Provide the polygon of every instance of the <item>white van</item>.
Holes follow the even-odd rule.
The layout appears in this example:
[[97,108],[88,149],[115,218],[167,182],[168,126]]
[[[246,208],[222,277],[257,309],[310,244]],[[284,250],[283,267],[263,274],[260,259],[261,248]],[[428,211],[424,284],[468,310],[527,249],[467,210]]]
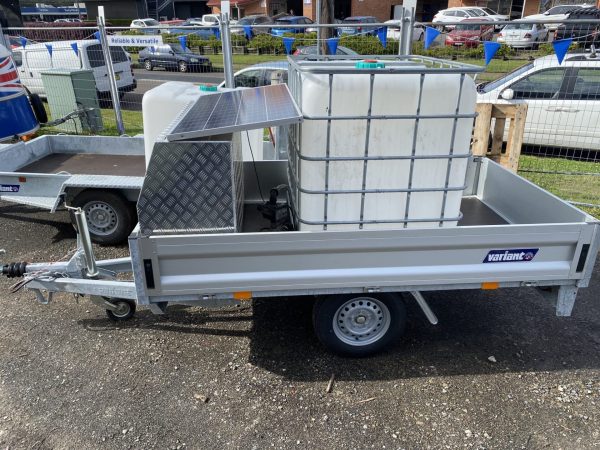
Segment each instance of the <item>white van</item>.
[[[98,40],[61,41],[36,44],[28,44],[24,47],[19,47],[12,50],[15,63],[18,68],[20,80],[30,91],[43,97],[46,96],[40,72],[53,68],[74,69],[89,69],[93,70],[97,90],[100,98],[108,97],[110,93],[108,74],[101,46]],[[111,46],[110,50],[119,91],[121,95],[135,89],[137,84],[132,71],[130,58],[127,52],[121,47]],[[47,45],[52,45],[52,57],[49,51]],[[77,54],[73,48],[75,42],[77,46]]]

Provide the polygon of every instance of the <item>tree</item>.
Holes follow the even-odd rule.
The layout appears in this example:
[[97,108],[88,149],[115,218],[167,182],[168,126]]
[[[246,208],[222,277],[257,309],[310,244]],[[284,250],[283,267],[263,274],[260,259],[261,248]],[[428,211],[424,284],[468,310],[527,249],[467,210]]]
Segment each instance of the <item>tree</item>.
[[[333,23],[334,15],[334,0],[320,0],[320,24],[329,24]],[[328,48],[326,39],[328,39],[334,36],[334,28],[322,28],[320,32],[320,36],[322,40],[320,43],[323,54],[328,54]]]

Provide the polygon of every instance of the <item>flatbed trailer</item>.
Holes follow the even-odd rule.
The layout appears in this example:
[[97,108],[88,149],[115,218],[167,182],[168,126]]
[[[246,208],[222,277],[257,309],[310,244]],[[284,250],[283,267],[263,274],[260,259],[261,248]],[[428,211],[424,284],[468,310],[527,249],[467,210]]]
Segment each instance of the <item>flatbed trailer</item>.
[[[75,213],[81,224],[80,247],[70,262],[50,263],[14,263],[3,266],[5,276],[25,276],[24,285],[35,292],[39,301],[48,302],[56,291],[91,296],[92,300],[104,308],[113,320],[126,320],[132,316],[137,305],[147,307],[155,313],[165,313],[169,304],[182,303],[210,307],[233,304],[254,298],[314,295],[318,298],[313,309],[316,335],[330,350],[351,355],[364,355],[377,351],[402,332],[407,317],[399,294],[406,293],[415,299],[431,323],[438,323],[434,312],[429,308],[423,293],[436,290],[536,287],[550,301],[554,302],[557,316],[570,316],[579,289],[589,285],[600,242],[600,223],[593,217],[488,159],[472,156],[468,162],[467,183],[461,206],[462,218],[457,227],[342,231],[260,231],[268,224],[255,208],[262,202],[257,180],[273,186],[287,181],[285,161],[256,161],[255,170],[245,170],[245,218],[242,232],[209,234],[183,232],[163,235],[143,235],[138,224],[129,238],[130,257],[96,262],[85,229],[85,215]],[[116,274],[130,272],[134,280],[121,281]]]
[[25,142],[0,146],[0,200],[41,208],[53,212],[68,205],[82,208],[86,215],[92,240],[104,244],[114,244],[126,241],[136,222],[135,205],[143,182],[145,171],[144,146],[142,138],[90,136],[47,135]]

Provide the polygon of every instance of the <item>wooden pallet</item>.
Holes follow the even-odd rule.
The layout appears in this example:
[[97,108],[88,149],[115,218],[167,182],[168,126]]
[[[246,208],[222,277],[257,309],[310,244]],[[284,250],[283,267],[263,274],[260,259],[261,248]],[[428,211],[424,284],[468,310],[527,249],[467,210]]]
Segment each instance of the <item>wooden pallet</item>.
[[[487,156],[507,168],[515,172],[517,171],[520,157],[528,106],[527,104],[505,104],[477,103],[476,110],[478,114],[475,125],[472,148],[473,154],[477,156]],[[502,154],[502,148],[507,119],[509,123],[506,151]],[[492,140],[491,149],[488,148],[493,118],[496,122],[491,136]]]

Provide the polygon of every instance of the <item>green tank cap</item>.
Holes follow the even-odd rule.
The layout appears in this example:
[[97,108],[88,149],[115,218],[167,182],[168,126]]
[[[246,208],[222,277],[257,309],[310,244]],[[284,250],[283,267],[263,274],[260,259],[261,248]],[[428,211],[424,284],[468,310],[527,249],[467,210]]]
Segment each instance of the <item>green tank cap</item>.
[[359,61],[355,63],[355,68],[358,69],[376,69],[385,68],[385,63],[383,62],[378,61],[374,60],[362,60],[364,61]]
[[199,86],[201,91],[211,92],[215,92],[218,90],[216,85],[207,85],[203,84]]

